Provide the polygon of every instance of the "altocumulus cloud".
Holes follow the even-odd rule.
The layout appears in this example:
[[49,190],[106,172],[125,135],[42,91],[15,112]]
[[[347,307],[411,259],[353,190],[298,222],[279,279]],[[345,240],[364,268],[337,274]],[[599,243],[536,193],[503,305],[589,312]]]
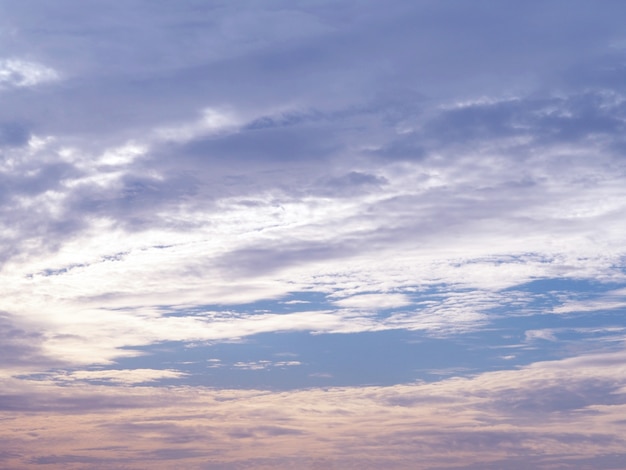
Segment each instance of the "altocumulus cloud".
[[[0,453],[0,460],[10,467],[83,466],[171,467],[172,460],[189,468],[290,468],[297,466],[351,468],[422,468],[577,465],[611,468],[623,457],[624,324],[626,181],[624,126],[626,118],[624,7],[620,2],[552,1],[513,5],[496,2],[251,2],[91,2],[38,0],[32,3],[0,2],[0,361],[2,436],[14,451]],[[58,417],[54,425],[43,422],[48,411]],[[69,436],[61,446],[54,436]]]

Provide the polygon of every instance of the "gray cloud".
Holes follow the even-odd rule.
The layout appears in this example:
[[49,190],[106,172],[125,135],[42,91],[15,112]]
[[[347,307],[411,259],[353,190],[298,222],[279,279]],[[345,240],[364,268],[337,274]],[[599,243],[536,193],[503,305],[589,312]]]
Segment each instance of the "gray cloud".
[[[588,8],[587,2],[530,4],[518,7],[514,15],[489,2],[471,5],[393,4],[383,10],[374,2],[346,3],[340,8],[323,3],[313,5],[286,3],[269,10],[252,2],[237,10],[230,5],[183,2],[175,7],[134,1],[121,6],[96,1],[89,9],[74,1],[51,3],[43,1],[36,10],[5,5],[2,13],[13,34],[5,34],[6,48],[14,54],[32,53],[32,44],[38,44],[37,59],[63,73],[67,80],[37,95],[4,92],[8,110],[18,110],[54,133],[107,131],[128,135],[124,129],[146,129],[146,124],[184,117],[199,106],[221,104],[250,107],[291,99],[324,108],[361,101],[363,93],[379,93],[408,88],[436,96],[446,91],[464,94],[513,87],[534,82],[529,77],[559,72],[593,54],[594,49],[619,36],[622,27],[613,11],[622,7],[617,4],[605,9]],[[76,21],[69,27],[68,11]],[[570,12],[566,19],[557,14],[562,11]],[[46,28],[36,28],[45,18]]]
[[590,380],[571,383],[560,384],[533,390],[524,390],[521,394],[515,390],[511,390],[509,394],[503,394],[501,398],[497,400],[495,405],[502,413],[509,413],[519,419],[525,416],[531,417],[544,413],[557,413],[580,412],[592,405],[618,405],[626,403],[626,395],[620,392],[619,386],[610,381]]
[[[14,370],[16,372],[32,370],[34,368],[46,368],[61,364],[57,361],[54,361],[47,357],[42,348],[44,337],[43,333],[30,330],[27,325],[20,325],[15,317],[5,312],[0,312],[0,367]],[[13,400],[13,398],[7,397],[8,400]]]

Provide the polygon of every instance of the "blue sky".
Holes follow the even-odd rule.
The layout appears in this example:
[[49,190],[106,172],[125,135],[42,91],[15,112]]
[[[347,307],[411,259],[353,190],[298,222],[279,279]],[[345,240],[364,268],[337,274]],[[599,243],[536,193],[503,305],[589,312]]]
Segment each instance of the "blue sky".
[[4,468],[337,468],[458,469],[573,468],[616,469],[626,467],[626,320],[626,39],[623,2],[568,0],[513,2],[489,1],[156,1],[0,0],[0,441],[0,465]]

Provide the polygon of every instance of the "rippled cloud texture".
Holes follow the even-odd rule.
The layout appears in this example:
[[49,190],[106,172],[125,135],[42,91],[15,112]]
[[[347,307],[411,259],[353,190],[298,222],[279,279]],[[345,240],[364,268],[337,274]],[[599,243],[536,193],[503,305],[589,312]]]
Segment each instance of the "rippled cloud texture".
[[379,469],[626,469],[626,156],[626,5],[617,1],[351,1],[3,1],[0,9],[0,468]]

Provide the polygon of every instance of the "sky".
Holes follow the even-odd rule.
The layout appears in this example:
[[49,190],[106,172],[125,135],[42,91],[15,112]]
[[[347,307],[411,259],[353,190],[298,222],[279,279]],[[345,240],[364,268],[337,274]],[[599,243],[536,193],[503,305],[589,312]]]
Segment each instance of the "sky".
[[620,1],[372,0],[124,0],[0,0],[0,467],[7,469],[409,469],[424,470],[571,469],[624,470],[626,461],[626,3]]

